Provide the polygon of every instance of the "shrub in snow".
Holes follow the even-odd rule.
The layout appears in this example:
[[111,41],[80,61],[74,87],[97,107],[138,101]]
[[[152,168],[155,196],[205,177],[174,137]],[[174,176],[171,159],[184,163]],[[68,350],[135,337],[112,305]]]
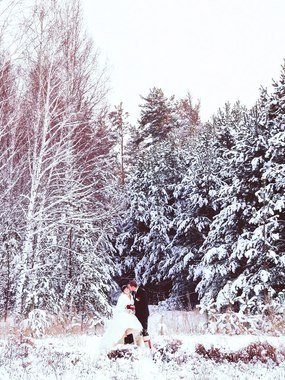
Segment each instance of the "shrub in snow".
[[218,333],[231,335],[242,334],[258,334],[260,332],[278,336],[285,333],[285,329],[284,312],[280,305],[279,299],[274,301],[268,301],[268,303],[261,308],[262,314],[248,314],[241,311],[237,313],[233,311],[228,307],[226,312],[222,313],[218,313],[215,302],[211,304],[207,307],[201,308],[201,312],[206,312],[208,316],[208,326],[207,328],[210,333]]
[[235,313],[230,311],[225,313],[221,314],[216,313],[211,315],[210,319],[211,319],[209,323],[208,328],[211,333],[220,333],[224,334],[233,335],[247,333],[254,333],[258,330],[259,324],[259,316],[253,316],[245,315],[241,313]]
[[285,359],[285,351],[279,351],[273,346],[266,342],[262,343],[253,343],[241,350],[234,352],[223,352],[218,348],[213,346],[208,349],[203,345],[199,343],[196,347],[195,352],[205,358],[210,359],[214,361],[219,363],[225,361],[232,362],[236,363],[240,361],[245,363],[254,362],[258,362],[266,363],[270,360],[278,365],[282,363]]
[[285,325],[284,316],[276,313],[272,310],[269,314],[263,313],[265,314],[249,315],[251,314],[236,313],[232,311],[230,311],[223,313],[219,313],[215,312],[209,313],[209,317],[208,330],[211,333],[218,333],[231,335],[242,334],[251,334],[266,333],[272,335],[279,336],[285,333]]
[[21,335],[18,337],[14,336],[9,338],[1,351],[0,360],[0,367],[8,367],[10,366],[14,368],[28,372],[30,367],[33,364],[31,359],[32,355],[35,351],[35,345],[32,340],[27,338]]
[[165,300],[158,302],[159,309],[162,310],[171,310],[175,311],[178,310],[183,310],[185,309],[179,298],[175,296],[171,296]]
[[181,350],[182,345],[182,341],[177,339],[175,339],[165,343],[163,346],[157,345],[154,346],[154,352],[153,357],[154,361],[170,362],[174,362],[178,364],[180,364],[185,363],[188,359],[188,358],[184,351]]
[[50,346],[44,347],[40,347],[37,352],[37,360],[39,360],[47,373],[48,374],[54,374],[56,379],[62,378],[63,374],[67,371],[76,366],[80,365],[82,361],[81,354],[76,352],[63,350],[59,349],[52,344],[48,345]]
[[122,358],[124,358],[132,361],[137,359],[136,354],[136,348],[138,348],[134,346],[127,348],[123,346],[121,347],[119,347],[109,352],[108,353],[107,355],[110,360],[114,360]]
[[261,309],[262,314],[260,320],[260,329],[265,332],[271,334],[279,336],[285,334],[285,323],[284,316],[285,306],[284,293],[280,292],[278,298],[268,298],[268,301]]
[[47,328],[51,326],[54,320],[54,319],[47,311],[39,309],[34,309],[29,313],[27,318],[21,322],[20,326],[21,330],[26,331],[24,332],[30,331],[32,337],[42,337],[46,331]]

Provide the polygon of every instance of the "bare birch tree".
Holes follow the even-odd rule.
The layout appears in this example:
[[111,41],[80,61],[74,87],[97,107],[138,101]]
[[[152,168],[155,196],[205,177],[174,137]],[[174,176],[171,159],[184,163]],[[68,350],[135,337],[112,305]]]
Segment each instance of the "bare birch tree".
[[[74,290],[77,289],[77,301],[89,285],[89,297],[101,307],[101,311],[106,311],[106,288],[111,282],[109,270],[105,265],[106,260],[110,266],[103,248],[102,237],[106,232],[102,226],[110,217],[108,206],[102,204],[95,216],[92,202],[100,200],[97,195],[105,190],[111,177],[102,165],[102,158],[96,149],[104,141],[95,141],[98,134],[97,114],[102,106],[105,96],[104,77],[98,66],[98,57],[90,42],[81,30],[80,7],[78,1],[69,1],[63,6],[56,1],[36,1],[32,14],[25,23],[25,30],[28,37],[24,57],[25,77],[27,90],[22,106],[23,112],[22,123],[27,141],[25,181],[22,206],[24,213],[25,227],[23,233],[23,248],[18,270],[20,274],[17,284],[16,305],[15,309],[18,315],[27,315],[36,308],[43,309],[56,313],[60,309],[73,310]],[[80,249],[77,242],[82,242],[82,234],[88,240],[89,250]],[[88,262],[92,273],[85,276],[79,267]],[[97,278],[96,289],[89,283]],[[75,304],[75,311],[85,308]],[[86,237],[86,226],[90,226],[89,231]],[[80,286],[79,281],[85,282],[85,286]]]

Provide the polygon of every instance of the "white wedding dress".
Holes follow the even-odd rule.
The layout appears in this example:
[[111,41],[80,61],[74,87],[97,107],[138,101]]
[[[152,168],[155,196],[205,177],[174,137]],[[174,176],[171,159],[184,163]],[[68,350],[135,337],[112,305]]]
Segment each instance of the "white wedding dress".
[[109,320],[107,324],[105,332],[102,338],[102,344],[103,348],[109,349],[120,342],[127,334],[131,333],[134,335],[134,339],[139,335],[142,330],[142,325],[134,314],[135,313],[126,307],[129,305],[134,305],[134,301],[132,297],[130,299],[126,293],[122,293],[119,297],[113,313],[113,319]]

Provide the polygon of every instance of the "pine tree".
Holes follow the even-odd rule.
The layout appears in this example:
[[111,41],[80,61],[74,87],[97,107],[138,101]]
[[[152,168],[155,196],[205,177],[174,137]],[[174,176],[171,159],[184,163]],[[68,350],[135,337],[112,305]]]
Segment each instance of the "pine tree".
[[140,279],[145,283],[159,280],[159,263],[164,260],[167,253],[167,246],[169,245],[173,232],[170,227],[173,216],[173,192],[174,186],[179,177],[176,154],[174,150],[174,145],[163,143],[159,146],[157,144],[144,155],[144,159],[138,161],[136,169],[132,175],[129,185],[129,195],[128,216],[122,233],[118,240],[118,247],[122,254],[126,255],[125,261],[127,266],[132,268]]
[[262,159],[265,149],[263,142],[263,127],[258,124],[259,120],[255,114],[247,118],[242,117],[244,110],[237,105],[231,113],[226,106],[224,117],[215,120],[219,141],[221,157],[225,159],[222,168],[222,177],[224,181],[217,194],[219,201],[219,211],[211,224],[209,232],[201,250],[204,254],[200,265],[201,279],[197,288],[204,304],[210,304],[216,300],[218,308],[226,307],[235,304],[228,290],[230,285],[244,268],[245,264],[244,258],[238,253],[242,246],[241,235],[251,228],[249,221],[252,209],[257,202],[256,191],[260,188],[261,178],[258,161]]
[[141,110],[139,125],[139,136],[136,144],[142,143],[147,146],[163,139],[167,138],[167,135],[171,129],[174,125],[173,118],[173,104],[174,96],[169,99],[164,95],[163,91],[159,88],[153,87],[155,88],[151,89],[147,97],[140,97],[145,101],[141,106],[140,104]]
[[274,91],[272,95],[268,95],[264,90],[261,96],[260,105],[262,113],[263,126],[266,131],[266,150],[262,161],[258,157],[258,162],[260,166],[261,185],[256,194],[258,201],[257,205],[253,208],[250,222],[253,228],[245,236],[244,250],[247,257],[247,268],[242,275],[240,301],[243,309],[262,312],[271,306],[272,301],[279,304],[283,298],[284,284],[284,223],[285,209],[284,186],[285,171],[284,118],[285,105],[284,101],[285,89],[285,71],[283,65],[279,84],[274,82]]
[[174,109],[175,111],[174,115],[175,123],[175,131],[176,137],[180,142],[181,145],[189,143],[189,137],[194,136],[197,131],[197,128],[201,125],[199,113],[200,111],[200,105],[199,101],[196,105],[193,105],[192,97],[189,92],[186,97],[179,100],[175,102]]
[[[175,187],[180,182],[189,163],[183,149],[186,138],[182,130],[192,130],[193,134],[196,126],[187,124],[190,119],[185,116],[186,111],[182,106],[183,101],[175,103],[173,97],[166,99],[161,90],[153,89],[148,98],[145,98],[146,104],[141,106],[142,110],[135,139],[139,148],[135,153],[135,158],[126,187],[128,203],[125,220],[121,228],[121,232],[117,240],[117,247],[123,259],[123,266],[125,271],[130,270],[146,284],[155,283],[159,281],[172,282],[168,280],[175,277],[169,275],[166,269],[167,264],[172,256],[172,241],[176,234],[176,226],[174,222],[175,214]],[[191,104],[187,103],[187,111],[190,115]],[[191,138],[191,132],[186,136]]]
[[211,221],[216,212],[216,201],[215,196],[221,181],[219,177],[219,168],[216,156],[215,145],[215,137],[210,126],[201,126],[196,131],[196,135],[191,138],[188,142],[187,151],[187,170],[184,170],[184,174],[181,181],[176,185],[174,195],[175,202],[174,204],[175,216],[172,223],[173,228],[176,232],[171,243],[171,254],[168,261],[165,262],[164,267],[165,276],[172,279],[173,284],[172,296],[178,297],[184,306],[191,307],[191,303],[197,303],[197,297],[195,293],[197,269],[202,256],[200,249],[207,235]]

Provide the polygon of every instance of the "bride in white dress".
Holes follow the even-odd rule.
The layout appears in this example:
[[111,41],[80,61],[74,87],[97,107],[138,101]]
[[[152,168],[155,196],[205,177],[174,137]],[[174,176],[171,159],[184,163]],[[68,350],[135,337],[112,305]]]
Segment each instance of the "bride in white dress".
[[107,326],[103,339],[102,344],[104,348],[109,349],[115,345],[119,343],[123,343],[124,337],[129,334],[133,334],[135,342],[142,330],[142,326],[137,318],[134,313],[134,300],[128,287],[124,286],[122,289],[122,292],[118,299],[117,304],[115,307],[113,315],[113,319],[110,320]]

